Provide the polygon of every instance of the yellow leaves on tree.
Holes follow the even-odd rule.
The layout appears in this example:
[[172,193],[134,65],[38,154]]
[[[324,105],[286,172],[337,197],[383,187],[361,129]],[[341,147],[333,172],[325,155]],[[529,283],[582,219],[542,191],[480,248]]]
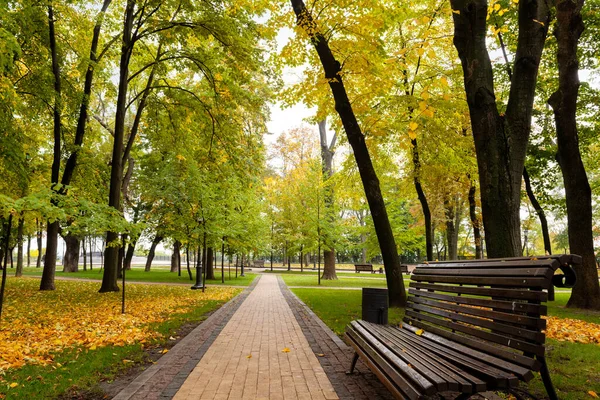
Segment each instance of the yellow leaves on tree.
[[172,314],[186,312],[208,301],[227,301],[238,291],[232,288],[212,288],[203,294],[199,292],[180,287],[152,285],[130,285],[127,289],[127,301],[131,304],[126,315],[120,313],[120,293],[97,294],[98,284],[91,282],[76,282],[58,281],[56,291],[38,291],[38,280],[28,279],[12,279],[8,282],[3,315],[0,325],[0,371],[12,368],[18,368],[28,364],[51,364],[53,360],[52,353],[59,352],[68,347],[82,346],[92,351],[103,346],[122,346],[137,343],[145,343],[155,338],[159,337],[159,333],[152,329],[151,324],[159,323],[168,319]]
[[565,341],[581,343],[591,343],[600,344],[600,325],[580,320],[564,318],[548,317],[547,322],[546,337],[561,341]]

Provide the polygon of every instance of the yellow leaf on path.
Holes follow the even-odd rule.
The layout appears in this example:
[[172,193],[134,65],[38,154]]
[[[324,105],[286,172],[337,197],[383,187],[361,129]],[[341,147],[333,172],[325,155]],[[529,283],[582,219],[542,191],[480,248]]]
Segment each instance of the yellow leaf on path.
[[245,357],[249,359],[252,358],[252,355],[250,354],[251,355],[248,355]]
[[591,397],[598,398],[600,397],[593,391],[591,390],[589,391],[588,392],[588,393]]
[[165,354],[170,350],[166,349],[163,349],[161,353],[164,354]]
[[322,353],[317,353],[316,355],[320,357],[324,357],[324,354]]
[[421,336],[424,332],[424,330],[422,329],[417,329],[419,330],[415,331],[415,334],[419,336]]
[[282,352],[287,353],[291,352],[290,351],[290,349],[286,347],[282,350]]
[[18,383],[16,382],[14,382],[10,384],[10,388],[14,388],[18,386]]

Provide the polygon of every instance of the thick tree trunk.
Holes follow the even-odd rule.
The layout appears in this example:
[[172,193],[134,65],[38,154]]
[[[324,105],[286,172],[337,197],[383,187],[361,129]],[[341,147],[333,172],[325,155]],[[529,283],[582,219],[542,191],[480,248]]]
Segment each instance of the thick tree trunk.
[[578,281],[566,306],[590,309],[600,309],[600,289],[593,245],[592,226],[592,207],[591,190],[579,150],[577,124],[576,118],[578,91],[579,87],[577,50],[579,38],[584,28],[581,12],[584,0],[569,1],[559,0],[556,7],[557,26],[555,32],[558,48],[557,57],[559,76],[559,89],[549,98],[549,103],[553,109],[556,123],[558,150],[558,161],[563,174],[566,198],[570,252],[582,256],[583,260],[582,265],[576,267]]
[[548,256],[552,254],[551,246],[551,242],[549,232],[548,225],[544,210],[541,206],[536,197],[532,189],[529,175],[525,167],[523,171],[523,176],[527,195],[539,218],[542,230],[545,251]]
[[151,270],[151,266],[153,259],[155,256],[155,251],[158,244],[162,241],[163,237],[157,234],[152,242],[151,246],[149,250],[145,267],[145,272],[149,272]]
[[[50,48],[52,63],[52,71],[54,79],[54,95],[53,118],[53,136],[54,140],[53,149],[53,161],[51,169],[51,186],[53,191],[56,191],[56,186],[59,182],[60,167],[61,159],[61,128],[62,124],[60,110],[62,109],[60,68],[59,64],[54,22],[54,13],[52,0],[48,4],[49,38]],[[46,253],[40,286],[40,290],[55,290],[54,280],[56,264],[59,224],[59,221],[48,221],[47,232]]]
[[38,254],[36,262],[36,268],[41,268],[42,254],[43,251],[42,246],[42,225],[36,217],[36,226],[37,230],[36,235],[37,242]]
[[[123,147],[129,76],[129,66],[130,58],[133,48],[132,35],[134,16],[135,0],[128,0],[124,16],[121,54],[119,66],[119,80],[116,110],[111,169],[111,176],[109,188],[109,206],[121,210],[121,191],[123,168]],[[119,236],[117,232],[107,232],[106,239],[107,246],[105,251],[104,270],[102,284],[99,292],[120,291],[117,284],[118,268]]]
[[208,247],[206,251],[206,279],[209,280],[213,280],[215,279],[214,272],[214,250],[212,247]]
[[24,219],[20,218],[18,221],[17,236],[17,267],[15,273],[15,277],[21,277],[23,272],[24,257],[23,256],[23,242],[24,234],[23,236],[24,224]]
[[124,266],[126,270],[131,270],[131,262],[134,255],[135,249],[137,242],[137,240],[133,240],[129,242],[125,256],[124,262]]
[[311,14],[306,8],[302,0],[290,0],[297,18],[297,23],[309,36],[317,52],[323,66],[326,78],[331,89],[335,102],[335,108],[340,117],[356,160],[373,220],[380,247],[386,273],[390,307],[404,306],[406,302],[406,296],[403,281],[400,275],[400,265],[397,249],[380,188],[378,179],[367,148],[364,135],[361,130],[344,87],[341,74],[341,65],[334,57],[325,38],[312,18]]
[[476,200],[475,202],[476,186],[472,180],[468,196],[469,204],[469,213],[471,222],[473,229],[474,234],[475,250],[475,259],[482,259],[483,257],[481,236],[480,229],[480,221],[476,213]]
[[179,241],[175,241],[174,243],[172,256],[171,257],[171,263],[170,272],[176,272],[178,271],[178,267],[180,264],[180,243]]
[[330,144],[327,143],[326,126],[326,120],[323,120],[318,123],[320,137],[320,141],[322,164],[322,169],[325,182],[324,198],[325,208],[325,220],[328,226],[326,228],[323,237],[324,248],[323,252],[324,258],[324,263],[322,279],[329,280],[334,280],[338,279],[335,269],[335,248],[331,230],[332,226],[335,222],[334,200],[333,186],[327,181],[333,176],[333,164],[334,148],[337,137],[335,133]]
[[458,257],[458,239],[460,227],[460,222],[462,218],[462,209],[459,196],[454,196],[451,198],[446,198],[444,202],[446,221],[446,235],[448,254],[448,260],[456,260]]
[[63,272],[79,272],[78,267],[80,248],[80,239],[77,237],[70,234],[64,237],[66,245],[63,267]]
[[488,4],[487,0],[451,0],[454,24],[454,43],[460,57],[464,76],[464,81],[477,157],[481,192],[482,213],[484,224],[487,253],[489,257],[502,257],[519,256],[521,251],[520,228],[520,205],[521,179],[531,125],[531,119],[538,69],[549,23],[549,12],[547,2],[540,0],[520,1],[518,21],[519,31],[509,97],[505,114],[498,112],[494,90],[493,72],[486,46]]

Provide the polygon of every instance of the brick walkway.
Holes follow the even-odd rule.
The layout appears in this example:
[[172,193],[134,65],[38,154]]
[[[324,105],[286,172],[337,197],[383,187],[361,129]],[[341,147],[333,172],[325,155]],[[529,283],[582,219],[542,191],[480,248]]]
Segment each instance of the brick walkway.
[[338,399],[337,395],[295,318],[278,285],[277,276],[265,274],[260,279],[256,287],[239,308],[175,395],[175,400],[194,399]]

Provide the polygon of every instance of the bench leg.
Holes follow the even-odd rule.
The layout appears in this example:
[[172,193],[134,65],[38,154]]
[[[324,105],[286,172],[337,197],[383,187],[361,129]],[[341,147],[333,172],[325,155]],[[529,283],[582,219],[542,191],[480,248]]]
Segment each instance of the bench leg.
[[348,375],[349,375],[353,374],[355,367],[359,357],[358,353],[355,352],[355,353],[352,360],[350,370],[345,373]]
[[559,400],[552,382],[545,358],[546,357],[538,357],[537,359],[541,362],[542,366],[541,367],[540,372],[542,379],[550,400]]

